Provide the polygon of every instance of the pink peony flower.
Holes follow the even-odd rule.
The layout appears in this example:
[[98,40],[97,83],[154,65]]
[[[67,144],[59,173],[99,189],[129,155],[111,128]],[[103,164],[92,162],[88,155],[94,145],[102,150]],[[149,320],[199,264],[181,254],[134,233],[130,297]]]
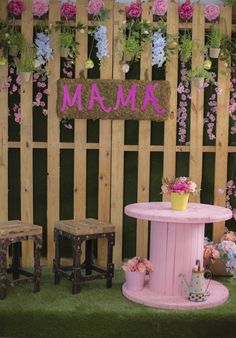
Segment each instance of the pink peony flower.
[[193,14],[193,7],[191,3],[190,4],[190,0],[186,0],[184,3],[179,6],[179,15],[181,20],[186,21],[190,20],[192,18]]
[[212,4],[208,4],[210,5],[206,5],[204,9],[204,13],[205,17],[208,21],[212,21],[217,19],[219,17],[220,13],[220,7],[218,5]]
[[168,6],[168,1],[166,0],[154,0],[152,8],[152,11],[154,15],[163,16],[166,14]]
[[10,0],[8,4],[8,10],[9,14],[15,17],[17,17],[21,15],[26,9],[26,8],[22,0]]
[[153,265],[149,260],[145,259],[144,258],[143,262],[145,266],[147,271],[149,272],[153,272],[154,271],[153,266]]
[[146,272],[146,267],[144,263],[141,262],[137,264],[137,271],[140,272],[144,272],[142,273]]
[[209,245],[205,245],[204,248],[204,255],[203,253],[204,259],[209,259],[213,260],[218,259],[220,255],[219,256],[219,251],[214,248],[213,246]]
[[171,184],[170,188],[171,192],[182,193],[188,192],[188,184],[184,182],[176,182],[172,184]]
[[167,185],[165,184],[164,183],[161,187],[162,193],[164,194],[168,194],[169,193],[169,189]]
[[189,192],[195,192],[197,187],[197,184],[195,182],[191,181],[190,182],[189,180],[188,185]]
[[89,0],[89,2],[87,8],[88,14],[93,15],[95,16],[99,14],[100,10],[104,7],[104,2],[101,0]]
[[130,4],[132,5],[126,7],[126,12],[129,17],[134,18],[139,18],[141,15],[143,10],[141,6],[141,2],[139,1],[135,2]]
[[46,0],[34,0],[33,5],[33,15],[39,17],[40,17],[46,14],[48,11],[49,6],[48,5],[48,1]]
[[67,20],[73,19],[75,17],[76,13],[76,4],[74,3],[66,2],[61,5],[61,17]]

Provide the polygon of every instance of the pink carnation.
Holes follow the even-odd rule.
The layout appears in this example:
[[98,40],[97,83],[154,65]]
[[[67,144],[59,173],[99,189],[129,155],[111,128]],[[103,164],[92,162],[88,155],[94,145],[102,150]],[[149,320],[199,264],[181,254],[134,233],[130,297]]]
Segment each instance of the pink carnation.
[[213,246],[209,245],[205,245],[204,248],[204,259],[209,259],[214,260],[219,258],[219,251],[214,248]]
[[33,5],[33,15],[39,17],[43,16],[44,15],[48,12],[48,1],[46,0],[34,0]]
[[146,267],[144,263],[141,262],[137,264],[137,271],[140,272],[146,272]]
[[190,0],[186,0],[184,3],[179,6],[179,15],[181,19],[181,20],[186,21],[190,20],[192,18],[193,14],[193,7],[191,3],[190,4]]
[[104,2],[101,0],[89,0],[89,2],[87,8],[88,14],[92,15],[96,15],[95,16],[99,14],[100,10],[104,7]]
[[176,182],[170,185],[172,186],[170,188],[172,192],[181,193],[188,192],[188,184],[184,182]]
[[163,16],[166,14],[168,6],[168,4],[166,0],[154,0],[152,8],[152,11],[154,15]]
[[76,4],[74,3],[66,2],[68,3],[63,3],[61,7],[61,17],[67,20],[73,19],[75,17],[76,13]]
[[197,184],[195,182],[191,181],[189,181],[188,184],[188,188],[189,192],[195,192],[197,187]]
[[141,15],[143,10],[141,6],[141,2],[139,1],[132,3],[131,5],[126,7],[126,12],[129,17],[134,18],[139,18]]
[[205,18],[209,21],[211,21],[215,20],[219,17],[220,13],[220,7],[218,5],[212,4],[208,4],[210,5],[206,5],[204,11]]
[[10,15],[17,17],[21,15],[25,10],[26,8],[22,0],[10,0],[8,4],[8,11]]

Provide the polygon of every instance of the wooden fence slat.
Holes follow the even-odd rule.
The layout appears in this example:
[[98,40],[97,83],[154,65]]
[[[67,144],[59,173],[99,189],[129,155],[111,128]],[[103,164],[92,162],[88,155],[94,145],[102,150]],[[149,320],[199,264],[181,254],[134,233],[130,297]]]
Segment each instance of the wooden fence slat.
[[[166,80],[170,82],[171,89],[170,100],[170,106],[172,117],[165,121],[164,132],[164,149],[163,176],[172,179],[175,177],[176,165],[176,155],[175,151],[176,147],[176,129],[177,107],[177,95],[178,73],[178,56],[177,53],[175,58],[174,56],[166,63]],[[179,34],[178,4],[177,3],[168,3],[167,24],[167,33],[173,36]],[[164,200],[166,199],[166,195],[163,195]]]
[[[149,192],[150,170],[150,153],[151,131],[151,121],[139,121],[139,141],[138,164],[138,183],[137,198],[138,202],[145,202],[149,201]],[[136,252],[138,256],[147,257],[148,252],[148,221],[141,220],[137,220]],[[141,56],[140,73],[140,80],[152,80],[152,75],[151,54],[152,48],[151,44],[146,46],[144,51]],[[143,5],[142,19],[152,22],[153,18],[149,3]]]
[[[21,88],[21,143],[20,152],[21,174],[21,219],[26,222],[33,223],[33,170],[32,137],[32,79],[31,81],[22,83]],[[27,9],[22,15],[22,20],[21,31],[25,38],[28,44],[32,44],[33,40],[33,27],[32,4],[32,0],[25,0],[25,5]],[[33,243],[30,241],[25,241],[22,245],[22,264],[25,266],[32,266],[33,262]]]
[[[59,146],[59,137],[60,133],[59,128],[59,121],[56,113],[57,89],[57,81],[60,77],[60,54],[57,47],[58,32],[53,31],[51,35],[51,43],[56,52],[53,59],[49,63],[49,70],[51,75],[48,80],[48,86],[50,93],[48,100],[48,189],[48,194],[47,211],[48,215],[47,232],[47,251],[48,265],[51,265],[54,255],[54,242],[53,238],[54,226],[55,221],[59,219],[59,173],[60,169]],[[50,0],[49,5],[49,24],[55,24],[55,22],[60,20],[60,2],[57,0]]]
[[[86,149],[87,135],[87,120],[83,119],[75,119],[74,150],[74,218],[81,219],[85,218],[86,214],[86,163],[87,153]],[[76,32],[76,40],[80,43],[79,50],[80,55],[76,58],[75,69],[75,77],[78,78],[81,71],[84,71],[84,75],[87,76],[87,71],[85,67],[85,63],[87,59],[88,46],[87,37],[87,33]],[[87,7],[87,0],[77,0],[77,20],[85,26],[87,26],[88,22]]]
[[[8,220],[8,142],[8,94],[7,90],[2,90],[0,93],[0,100],[1,104],[0,109],[0,220],[4,221]],[[0,19],[4,21],[7,17],[7,0],[3,0],[0,4]],[[8,65],[4,65],[6,66],[1,66],[0,85],[6,81],[8,76]]]
[[[116,243],[114,249],[114,263],[116,268],[119,268],[121,266],[122,258],[122,250],[123,206],[123,196],[124,174],[124,136],[125,128],[124,121],[114,120],[112,122],[112,155],[111,178],[111,222],[116,228]],[[113,51],[115,51],[113,57],[113,79],[125,79],[125,76],[121,69],[120,61],[122,60],[122,45],[119,36],[120,36],[119,29],[120,26],[125,19],[124,5],[114,3],[114,8],[114,44]]]
[[[201,187],[202,175],[202,162],[203,130],[204,101],[204,90],[198,90],[192,83],[191,90],[191,94],[192,98],[191,103],[191,111],[190,134],[190,163],[189,176],[197,183],[198,187]],[[205,28],[204,5],[196,4],[194,8],[193,19],[192,28],[193,26],[192,34],[192,38],[195,44],[194,49],[192,60],[192,70],[202,66],[204,59],[203,49],[205,42]],[[190,197],[192,202],[200,202],[200,195]]]
[[[228,113],[229,109],[230,87],[230,74],[226,72],[225,61],[219,61],[218,68],[218,85],[222,90],[222,94],[218,96],[217,100],[216,145],[215,168],[215,187],[214,204],[218,205],[225,206],[226,197],[225,193],[221,194],[217,193],[219,189],[225,188],[227,180],[228,152],[228,139],[229,119],[229,115]],[[232,28],[231,22],[232,18],[232,8],[228,6],[221,6],[220,27],[221,31],[231,38]],[[224,232],[224,222],[220,222],[213,225],[213,240],[218,241]]]
[[[99,131],[99,188],[98,195],[99,199],[98,206],[98,220],[109,222],[110,220],[110,203],[111,161],[111,120],[100,120]],[[112,66],[113,36],[113,3],[109,0],[104,1],[105,6],[109,11],[109,16],[108,20],[104,24],[108,29],[107,35],[109,43],[109,58],[107,58],[102,63],[101,68],[100,79],[108,79],[112,78]],[[106,263],[107,258],[106,241],[105,239],[98,239],[98,264],[104,266]]]

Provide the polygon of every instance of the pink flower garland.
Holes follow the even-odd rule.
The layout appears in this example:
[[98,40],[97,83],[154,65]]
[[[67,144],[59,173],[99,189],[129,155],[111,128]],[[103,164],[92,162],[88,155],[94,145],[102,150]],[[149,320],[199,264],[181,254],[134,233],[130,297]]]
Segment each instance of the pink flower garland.
[[232,210],[233,216],[233,217],[236,221],[236,208],[233,207],[232,204],[233,201],[231,200],[234,199],[235,201],[236,197],[236,187],[235,183],[232,179],[227,182],[226,191],[226,207]]
[[186,21],[191,20],[191,19],[193,15],[193,6],[190,2],[190,0],[186,0],[184,3],[179,6],[179,15],[181,20]]
[[101,0],[90,0],[87,7],[88,14],[93,15],[95,16],[99,14],[100,10],[104,7],[104,2]]
[[70,20],[74,19],[76,14],[76,4],[74,3],[66,2],[61,5],[61,16],[63,19]]
[[21,15],[26,9],[26,8],[22,0],[10,0],[8,4],[8,10],[9,14],[15,17],[17,17]]
[[48,0],[34,0],[33,5],[33,15],[40,18],[41,17],[47,13],[48,11],[49,6],[48,4]]
[[206,5],[204,9],[204,13],[205,17],[208,21],[213,21],[217,19],[219,17],[220,13],[220,7],[218,5],[212,4],[208,4],[210,5]]
[[234,63],[231,68],[231,77],[230,88],[231,94],[229,107],[230,119],[231,119],[230,124],[231,122],[230,133],[231,135],[235,135],[236,133],[236,66]]
[[154,15],[163,16],[166,14],[168,7],[168,1],[166,0],[154,0],[152,8],[152,12]]
[[142,12],[143,10],[141,6],[141,1],[137,0],[136,2],[131,3],[131,5],[126,7],[125,9],[128,17],[133,18],[137,18],[141,17]]

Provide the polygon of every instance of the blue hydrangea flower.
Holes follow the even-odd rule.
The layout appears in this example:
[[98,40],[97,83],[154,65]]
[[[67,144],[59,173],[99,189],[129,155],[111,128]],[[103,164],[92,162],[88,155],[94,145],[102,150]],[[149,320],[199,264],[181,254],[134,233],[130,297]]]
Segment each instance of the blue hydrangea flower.
[[107,34],[107,27],[103,26],[99,26],[95,33],[94,37],[97,42],[96,45],[97,49],[97,53],[96,54],[98,58],[100,61],[105,57],[109,57],[108,43]]
[[165,52],[166,40],[163,36],[162,33],[156,32],[155,32],[152,37],[152,66],[157,65],[158,68],[162,67],[162,66],[165,61]]
[[37,64],[41,65],[45,65],[53,56],[52,55],[52,49],[50,45],[50,38],[48,34],[42,33],[37,33],[35,41],[36,50],[37,58]]

